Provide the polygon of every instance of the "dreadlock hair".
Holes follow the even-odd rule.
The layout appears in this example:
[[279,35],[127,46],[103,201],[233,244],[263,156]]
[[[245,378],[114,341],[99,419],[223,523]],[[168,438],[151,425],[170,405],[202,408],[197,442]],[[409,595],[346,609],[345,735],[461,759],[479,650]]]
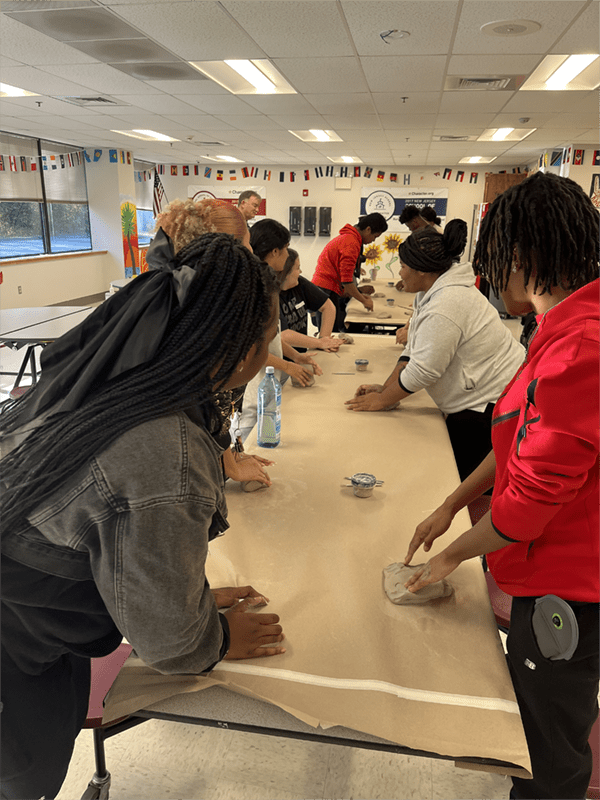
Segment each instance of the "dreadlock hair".
[[[272,316],[272,299],[278,288],[273,272],[227,234],[211,233],[193,241],[176,256],[176,266],[188,265],[196,271],[183,304],[174,308],[158,351],[152,359],[101,385],[74,411],[51,415],[2,461],[3,479],[7,486],[3,511],[4,531],[24,525],[26,516],[47,499],[94,456],[130,429],[147,421],[198,405],[208,422],[218,417],[212,398],[213,387],[225,384],[254,344],[261,342]],[[0,421],[0,433],[7,434],[19,426],[20,413],[33,388],[12,408],[3,414]],[[135,280],[144,282],[144,274]]]
[[173,243],[174,251],[177,252],[194,240],[205,233],[217,231],[227,233],[241,241],[246,234],[247,230],[246,222],[238,207],[225,201],[207,199],[197,202],[190,199],[186,200],[176,199],[167,205],[164,211],[157,217],[155,229],[162,228],[171,239]]
[[497,293],[506,289],[514,260],[523,268],[524,286],[534,277],[534,291],[541,287],[540,294],[551,293],[553,287],[575,290],[596,279],[599,265],[598,250],[599,216],[590,199],[579,185],[572,180],[549,173],[537,172],[495,199],[483,220],[473,260],[473,267],[476,273],[486,278]]
[[281,287],[291,272],[295,264],[299,257],[299,255],[297,251],[291,248],[288,248],[288,257],[282,271],[276,275]]

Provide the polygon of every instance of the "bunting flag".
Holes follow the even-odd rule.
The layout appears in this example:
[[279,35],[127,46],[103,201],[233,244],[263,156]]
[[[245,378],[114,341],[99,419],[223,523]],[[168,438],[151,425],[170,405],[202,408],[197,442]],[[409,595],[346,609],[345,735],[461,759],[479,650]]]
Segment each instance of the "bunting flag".
[[279,177],[280,182],[284,182],[285,178],[285,174],[282,170],[281,172],[280,170]]
[[241,170],[242,175],[244,178],[248,178],[249,176],[249,171],[247,167],[243,167]]
[[72,156],[73,155],[69,153],[68,155],[67,153],[67,160],[69,167],[73,167],[74,165],[74,160]]
[[364,177],[368,179],[370,179],[373,171],[371,167],[366,167],[364,171]]
[[57,170],[56,157],[55,155],[51,155],[50,157],[51,167],[52,170]]
[[296,173],[292,171],[290,173],[290,182],[295,182],[295,179]]
[[158,172],[160,175],[165,174],[165,165],[159,165],[157,168]]
[[60,158],[61,169],[64,169],[65,167],[65,161],[63,153],[62,155],[61,153]]
[[334,171],[333,166],[327,166],[325,172],[326,177],[333,177],[334,173]]
[[127,164],[130,165],[131,165],[132,162],[131,157],[131,152],[127,151]]
[[558,167],[562,164],[563,153],[562,148],[558,150],[554,150],[550,158],[550,165],[554,167]]
[[21,156],[20,159],[20,163],[21,171],[27,171],[27,161],[25,156]]
[[250,175],[253,179],[254,177],[258,178],[258,167],[252,167],[250,173]]
[[164,189],[158,173],[158,169],[156,169],[154,174],[153,197],[153,215],[155,219],[162,210],[162,203],[165,198]]
[[476,172],[472,172],[470,175],[470,183],[475,184],[477,183],[478,175],[478,173]]
[[310,170],[306,169],[305,171],[304,169],[304,177],[305,181],[308,181],[310,178]]
[[121,164],[125,164],[125,152],[121,150],[120,153],[120,162]]
[[377,181],[381,182],[383,181],[385,176],[385,172],[380,170],[377,174]]
[[110,149],[109,152],[109,163],[117,163],[118,159],[117,158],[117,150],[115,149]]
[[315,173],[317,178],[323,177],[323,172],[322,167],[315,167]]
[[[542,169],[544,165],[544,154],[542,153],[539,158],[538,161],[538,169]],[[563,151],[563,158],[566,159],[566,151]]]
[[171,165],[171,176],[177,176],[178,172],[178,167],[175,165]]
[[440,177],[441,173],[439,172],[434,172],[434,176],[439,177]]
[[271,170],[264,170],[264,176],[263,180],[271,181]]
[[397,181],[397,174],[395,173],[390,173],[390,181],[396,183]]
[[33,157],[31,159],[30,168],[32,172],[35,171],[37,171],[37,159]]
[[449,180],[452,172],[452,170],[448,168],[445,168],[443,176],[444,179]]
[[183,167],[182,165],[182,175],[185,177],[189,176],[189,167],[188,165],[184,165]]
[[549,156],[547,151],[543,153],[544,157],[544,167],[547,168],[548,166],[549,160]]
[[570,163],[571,158],[572,148],[570,145],[568,149],[566,152],[566,163]]
[[0,172],[4,172],[5,171],[4,156],[0,155]]
[[199,175],[199,165],[197,164],[195,165],[194,166],[194,175],[197,176]]
[[600,166],[600,150],[595,150],[593,154],[593,166]]
[[340,168],[340,177],[348,177],[348,167],[346,166],[344,166]]
[[[87,163],[91,163],[91,159],[88,153],[87,154],[87,150],[84,150],[83,153],[85,160]],[[45,166],[44,168],[46,169],[47,167]]]
[[521,168],[519,167],[515,167],[517,168],[513,168],[512,171],[513,174],[520,174],[521,172]]
[[457,171],[455,180],[458,182],[463,182],[464,176],[464,171]]
[[10,170],[16,172],[17,170],[16,157],[14,156],[9,156],[9,160]]
[[356,177],[360,178],[361,176],[361,170],[360,166],[355,166],[354,169],[354,175],[355,179]]
[[234,181],[237,180],[237,173],[236,169],[230,169],[229,172],[229,177],[230,181]]
[[216,175],[217,182],[218,181],[222,181],[223,179],[223,170],[217,170]]
[[573,165],[583,165],[584,155],[584,150],[575,150],[574,152]]
[[404,174],[403,179],[404,185],[410,185],[410,174]]
[[204,172],[204,177],[207,178],[211,178],[212,170],[212,168],[210,167],[205,167]]

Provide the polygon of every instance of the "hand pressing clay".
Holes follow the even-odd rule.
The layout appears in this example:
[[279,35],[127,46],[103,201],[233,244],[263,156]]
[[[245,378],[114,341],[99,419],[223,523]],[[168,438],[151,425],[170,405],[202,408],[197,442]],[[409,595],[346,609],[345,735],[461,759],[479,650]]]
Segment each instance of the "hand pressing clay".
[[391,312],[389,312],[383,311],[385,312],[380,312],[376,314],[376,318],[381,319],[390,319],[392,315]]
[[381,292],[376,292],[371,296],[374,298],[384,298],[385,296],[385,294]]
[[343,341],[347,344],[354,344],[354,339],[350,334],[346,333],[338,333],[337,335],[333,335],[332,339],[333,338],[337,338]]
[[291,379],[291,382],[294,387],[301,388],[308,388],[314,385],[315,381],[314,373],[313,369],[311,365],[304,365],[306,369],[308,369],[311,373],[308,384],[304,385],[293,375]]
[[409,591],[404,585],[408,580],[423,564],[407,566],[401,563],[392,563],[383,570],[383,581],[384,589],[391,602],[397,605],[418,605],[426,603],[434,599],[450,596],[455,589],[445,580],[438,581],[423,588],[415,593]]
[[269,488],[266,484],[256,480],[252,480],[248,481],[242,481],[241,484],[242,490],[245,492],[253,492],[262,489]]

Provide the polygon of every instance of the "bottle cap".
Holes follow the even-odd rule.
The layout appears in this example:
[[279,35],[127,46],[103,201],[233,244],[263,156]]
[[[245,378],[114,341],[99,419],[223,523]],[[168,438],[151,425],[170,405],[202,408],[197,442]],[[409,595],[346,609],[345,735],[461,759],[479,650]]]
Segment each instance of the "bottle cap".
[[266,369],[266,374],[274,374],[274,367],[272,366],[267,366]]

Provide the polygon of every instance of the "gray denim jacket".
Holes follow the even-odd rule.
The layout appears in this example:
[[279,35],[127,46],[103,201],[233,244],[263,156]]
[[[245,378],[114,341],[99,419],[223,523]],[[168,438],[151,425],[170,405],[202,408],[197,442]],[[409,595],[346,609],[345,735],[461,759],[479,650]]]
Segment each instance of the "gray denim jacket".
[[20,534],[4,532],[3,551],[15,560],[50,574],[78,580],[94,580],[113,620],[144,662],[163,673],[201,673],[216,663],[221,655],[224,632],[204,571],[209,542],[228,527],[220,449],[205,429],[195,424],[185,413],[179,413],[141,424],[127,432],[68,480],[64,488],[28,518],[32,526]]

